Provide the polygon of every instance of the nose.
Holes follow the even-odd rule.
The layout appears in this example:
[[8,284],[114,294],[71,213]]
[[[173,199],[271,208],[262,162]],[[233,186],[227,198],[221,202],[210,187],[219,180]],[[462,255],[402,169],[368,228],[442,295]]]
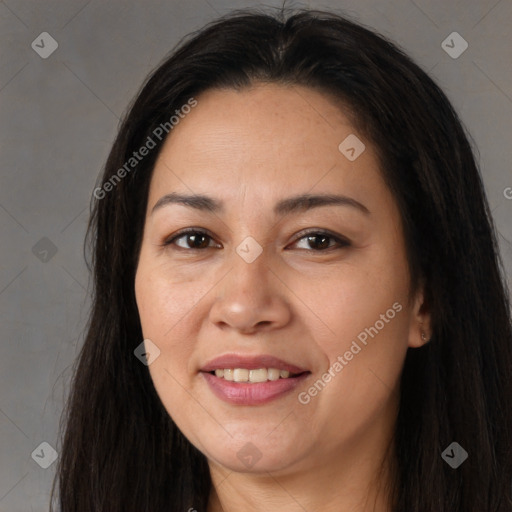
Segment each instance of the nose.
[[271,269],[264,250],[257,259],[248,263],[234,251],[232,268],[216,287],[216,295],[210,313],[210,321],[223,330],[231,328],[245,334],[276,329],[285,326],[290,320],[291,316],[290,305],[286,294],[288,290],[276,272]]

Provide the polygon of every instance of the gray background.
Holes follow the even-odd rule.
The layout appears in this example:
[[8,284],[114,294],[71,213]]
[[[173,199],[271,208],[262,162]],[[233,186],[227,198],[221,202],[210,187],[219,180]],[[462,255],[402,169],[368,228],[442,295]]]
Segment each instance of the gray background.
[[[92,0],[43,1],[0,0],[0,145],[1,149],[0,220],[1,251],[0,282],[0,511],[47,511],[56,462],[44,470],[36,461],[48,461],[49,449],[40,443],[44,441],[59,451],[58,422],[68,388],[72,365],[83,341],[83,332],[89,309],[90,285],[82,250],[91,194],[116,132],[120,116],[146,76],[185,34],[233,8],[268,5],[281,6],[281,2],[269,2],[198,0],[128,2]],[[500,242],[508,276],[512,276],[512,209],[511,136],[512,131],[511,0],[348,0],[335,2],[294,2],[287,6],[337,9],[386,35],[403,47],[425,70],[429,71],[448,95],[474,139],[491,208],[500,234]],[[468,49],[455,60],[442,49],[442,42],[455,30],[468,42]],[[56,51],[44,60],[31,46],[46,31],[59,43]]]

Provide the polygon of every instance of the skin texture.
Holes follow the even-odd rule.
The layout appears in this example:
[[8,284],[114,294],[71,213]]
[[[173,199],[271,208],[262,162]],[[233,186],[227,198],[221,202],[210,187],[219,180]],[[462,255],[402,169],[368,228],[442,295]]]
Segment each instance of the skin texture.
[[[429,339],[429,319],[420,289],[410,301],[410,283],[400,216],[394,199],[383,181],[375,151],[330,98],[310,88],[259,83],[245,90],[211,90],[197,97],[198,105],[176,125],[162,148],[151,181],[145,227],[135,285],[135,290],[144,337],[157,345],[161,352],[148,369],[163,405],[185,436],[208,458],[214,486],[209,511],[263,510],[390,511],[383,488],[390,474],[385,455],[393,432],[399,394],[398,384],[407,348],[422,346],[422,330]],[[249,355],[270,354],[312,372],[301,388],[262,406],[242,406],[225,403],[212,394],[199,370],[210,359],[228,353]],[[310,388],[347,351],[360,333],[373,325],[397,302],[402,308],[362,348],[306,405],[299,402],[297,394]],[[272,212],[276,201],[302,193],[347,195],[366,206],[368,215],[351,206],[324,206],[276,218]],[[225,212],[215,214],[174,204],[151,211],[159,199],[170,192],[205,194],[225,202]],[[337,148],[349,134],[356,134],[367,147],[355,161],[349,161]],[[198,250],[187,235],[164,247],[163,243],[183,228],[203,228],[212,238],[200,239]],[[264,250],[252,263],[247,263],[235,250],[250,235]],[[236,455],[249,442],[256,446],[262,458],[249,469]],[[315,232],[327,230],[351,243],[342,246],[333,238],[307,240],[305,229]],[[377,474],[384,459],[383,474]]]

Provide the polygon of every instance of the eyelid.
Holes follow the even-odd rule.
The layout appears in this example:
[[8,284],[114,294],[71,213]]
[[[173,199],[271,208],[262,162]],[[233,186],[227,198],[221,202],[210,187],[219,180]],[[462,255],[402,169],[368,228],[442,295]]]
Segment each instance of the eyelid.
[[[174,242],[178,239],[183,237],[188,234],[200,234],[208,237],[213,240],[216,238],[207,230],[200,228],[191,227],[189,228],[185,228],[170,236],[164,239],[163,244],[159,244],[164,247],[175,245]],[[198,250],[206,250],[204,249],[197,249],[189,248],[185,249],[176,245],[177,250],[191,251]]]
[[[334,249],[339,249],[351,246],[352,244],[348,238],[330,231],[324,228],[308,228],[297,233],[292,246],[307,236],[320,235],[324,235],[333,240],[338,244],[324,249],[317,250],[313,249],[301,249],[305,251],[317,253],[326,253]],[[202,251],[213,248],[212,247],[200,248],[185,248],[177,246],[173,243],[177,240],[189,234],[198,234],[206,236],[215,242],[215,237],[207,230],[203,228],[190,227],[179,231],[176,233],[165,239],[161,246],[166,247],[173,245],[175,245],[175,250],[180,250],[188,252],[197,251]]]
[[[343,247],[352,245],[351,244],[350,240],[342,235],[337,234],[329,230],[322,228],[308,228],[305,230],[303,230],[297,233],[295,240],[293,244],[308,236],[317,235],[324,235],[336,241]],[[325,252],[333,247],[326,250],[316,250],[310,249],[310,251],[317,252]]]

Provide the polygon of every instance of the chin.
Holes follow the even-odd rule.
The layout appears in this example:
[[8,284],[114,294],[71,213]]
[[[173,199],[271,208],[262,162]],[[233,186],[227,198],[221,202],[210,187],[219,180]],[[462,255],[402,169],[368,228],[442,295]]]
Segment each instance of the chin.
[[235,435],[229,442],[221,443],[212,443],[211,447],[205,443],[203,452],[208,459],[232,471],[244,473],[256,473],[279,472],[297,463],[301,456],[297,449],[298,443],[289,438],[286,443],[281,439],[275,438],[270,441],[266,429],[263,434],[248,436]]

